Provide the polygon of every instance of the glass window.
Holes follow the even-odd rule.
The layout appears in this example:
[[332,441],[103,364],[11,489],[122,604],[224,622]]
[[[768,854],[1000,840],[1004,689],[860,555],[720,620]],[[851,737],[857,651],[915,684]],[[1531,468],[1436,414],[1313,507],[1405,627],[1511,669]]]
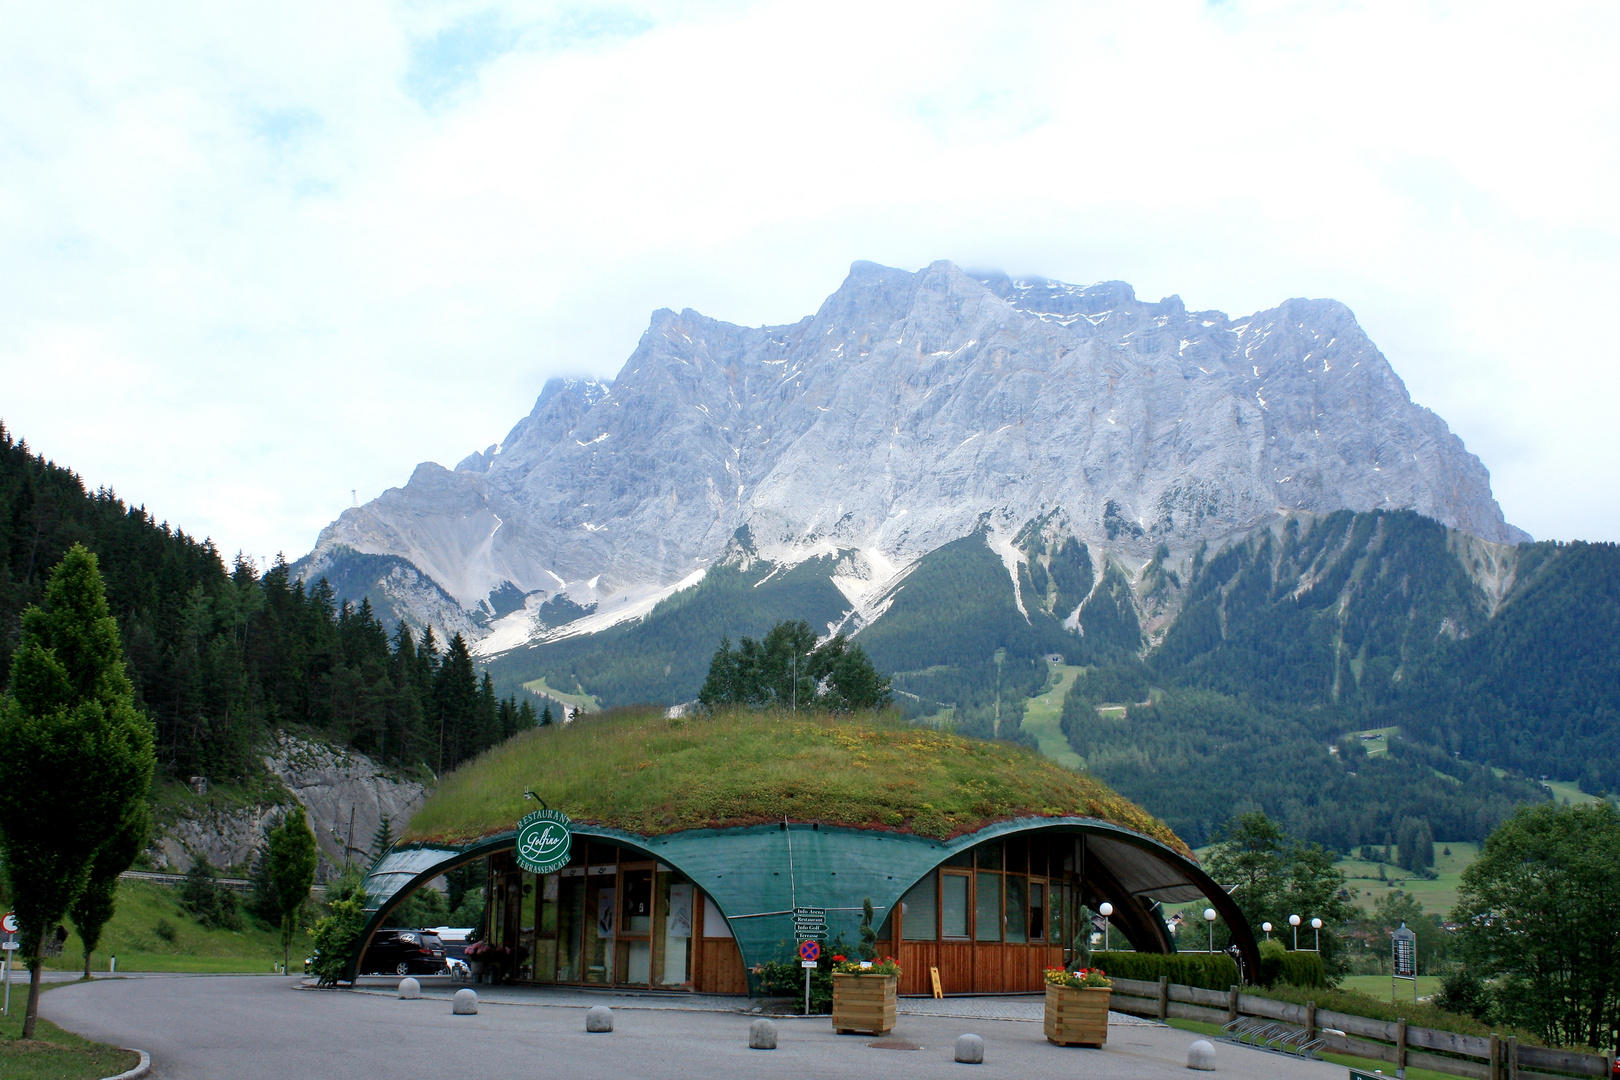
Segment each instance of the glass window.
[[614,972],[614,950],[617,922],[617,899],[616,878],[612,875],[587,877],[587,896],[585,908],[585,960],[584,981],[594,983],[610,982]]
[[658,981],[664,985],[678,985],[690,982],[690,946],[694,928],[693,914],[694,886],[691,882],[674,881],[671,874],[659,874],[661,893],[659,909],[663,922],[663,943],[659,958],[660,973]]
[[942,865],[950,867],[958,867],[971,868],[973,864],[973,854],[972,849],[966,849],[955,854],[945,861]]
[[969,878],[967,874],[951,873],[941,873],[941,933],[944,938],[967,938],[969,934],[968,908]]
[[1028,941],[1028,879],[1022,876],[1009,874],[1006,878],[1006,941],[1020,943]]
[[1002,913],[1001,874],[980,871],[977,875],[975,913],[975,941],[999,941],[1002,937]]
[[1002,860],[1002,846],[1000,841],[992,841],[979,846],[976,850],[978,870],[1001,870],[1003,865]]
[[[910,941],[935,941],[937,934],[936,901],[936,874],[929,873],[906,893],[901,902],[903,939]],[[962,932],[965,936],[965,924]]]
[[576,982],[582,979],[581,937],[585,926],[585,907],[586,879],[582,877],[562,878],[559,885],[558,920],[558,951],[556,977],[560,982]]
[[1035,877],[1045,877],[1048,872],[1047,863],[1049,842],[1046,836],[1038,834],[1031,837],[1029,841],[1029,873]]
[[1029,844],[1027,839],[1020,837],[1007,840],[1005,844],[1005,870],[1010,873],[1028,873],[1029,851]]
[[1054,884],[1049,886],[1048,896],[1049,914],[1048,912],[1049,928],[1048,937],[1050,941],[1059,946],[1067,947],[1065,934],[1068,900],[1068,887]]
[[622,874],[625,893],[624,912],[624,925],[621,933],[635,935],[650,934],[652,924],[652,886],[653,870],[629,870]]
[[1045,940],[1046,935],[1046,887],[1043,882],[1031,881],[1029,887],[1029,938],[1033,941]]

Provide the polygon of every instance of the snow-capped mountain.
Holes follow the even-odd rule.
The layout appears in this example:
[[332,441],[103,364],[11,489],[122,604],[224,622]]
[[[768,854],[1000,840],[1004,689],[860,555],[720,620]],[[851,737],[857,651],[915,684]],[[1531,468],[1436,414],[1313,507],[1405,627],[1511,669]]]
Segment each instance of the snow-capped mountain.
[[[405,484],[333,521],[299,569],[307,576],[348,577],[347,594],[370,593],[414,621],[479,636],[487,654],[542,636],[591,631],[644,612],[673,589],[695,583],[746,527],[751,556],[788,566],[823,556],[858,625],[871,619],[893,581],[925,554],[983,528],[1017,580],[1018,532],[1035,519],[1141,566],[1162,544],[1177,552],[1232,538],[1284,513],[1408,508],[1488,542],[1528,539],[1503,519],[1484,467],[1434,413],[1413,403],[1399,377],[1340,302],[1296,299],[1245,318],[1186,309],[1178,297],[1143,303],[1124,282],[1077,286],[968,273],[945,261],[912,273],[860,261],[816,313],[792,325],[748,329],[687,311],[659,310],[614,382],[553,380],[503,441],[448,468],[423,462]],[[389,556],[375,575],[357,569],[357,557]]]

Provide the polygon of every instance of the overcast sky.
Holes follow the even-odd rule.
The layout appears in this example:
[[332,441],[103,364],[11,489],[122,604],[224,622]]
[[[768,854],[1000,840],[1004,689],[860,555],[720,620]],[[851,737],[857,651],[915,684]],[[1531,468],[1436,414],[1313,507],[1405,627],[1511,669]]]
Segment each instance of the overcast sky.
[[1540,538],[1620,539],[1620,336],[1613,313],[1620,290],[1620,5],[1604,4],[1058,2],[569,4],[509,3],[45,4],[4,0],[0,4],[0,419],[38,450],[230,552],[301,555],[343,507],[405,481],[418,460],[455,461],[503,437],[552,374],[614,375],[658,307],[690,308],[741,324],[788,323],[814,310],[858,258],[914,269],[936,259],[1082,283],[1123,278],[1148,300],[1177,292],[1191,308],[1245,314],[1299,295],[1347,302],[1419,401],[1438,412],[1485,463],[1508,519]]

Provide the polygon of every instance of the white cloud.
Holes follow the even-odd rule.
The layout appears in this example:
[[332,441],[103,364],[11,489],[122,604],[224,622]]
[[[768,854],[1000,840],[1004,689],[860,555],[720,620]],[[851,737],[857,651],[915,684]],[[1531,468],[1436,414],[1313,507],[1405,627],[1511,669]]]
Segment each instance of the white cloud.
[[501,437],[553,372],[614,374],[656,306],[689,307],[741,323],[788,322],[812,310],[856,257],[915,267],[936,258],[1078,281],[1123,277],[1144,294],[1242,314],[1299,294],[1349,302],[1420,401],[1436,409],[1488,464],[1508,518],[1539,535],[1620,538],[1612,463],[1620,458],[1620,365],[1603,316],[1620,292],[1617,88],[1606,74],[1618,16],[1606,5],[1111,2],[1107,4],[282,5],[266,8],[11,5],[0,62],[0,418],[41,450],[230,550],[301,553],[342,506],[404,480],[418,459],[450,462]]

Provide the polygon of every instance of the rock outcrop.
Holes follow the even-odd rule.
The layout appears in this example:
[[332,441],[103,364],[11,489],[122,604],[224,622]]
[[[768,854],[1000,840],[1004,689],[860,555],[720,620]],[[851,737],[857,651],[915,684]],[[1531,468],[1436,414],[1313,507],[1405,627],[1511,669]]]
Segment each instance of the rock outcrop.
[[427,790],[422,784],[389,773],[365,755],[278,731],[263,758],[264,766],[283,786],[284,797],[244,806],[231,806],[202,795],[175,819],[161,825],[149,854],[157,868],[183,873],[198,855],[220,869],[247,870],[267,828],[295,805],[303,806],[320,849],[319,880],[327,880],[344,861],[346,848],[355,863],[370,863],[370,844],[384,814],[391,820],[393,833],[398,836],[416,809],[425,801]]

